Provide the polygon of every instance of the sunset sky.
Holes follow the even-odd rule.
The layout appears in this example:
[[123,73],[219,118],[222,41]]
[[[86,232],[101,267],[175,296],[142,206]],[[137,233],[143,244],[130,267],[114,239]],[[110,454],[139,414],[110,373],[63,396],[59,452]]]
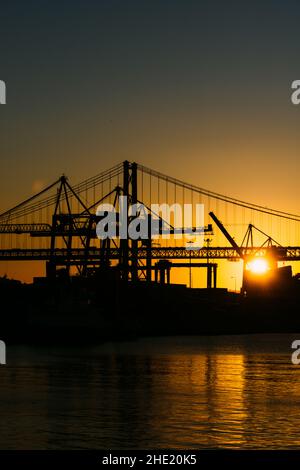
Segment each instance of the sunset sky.
[[6,209],[53,181],[64,172],[74,183],[126,159],[137,162],[203,187],[256,203],[298,213],[300,159],[300,107],[291,103],[291,82],[300,78],[300,44],[299,39],[300,3],[295,0],[235,1],[149,0],[92,0],[54,1],[47,0],[15,1],[1,3],[0,56],[0,78],[7,84],[7,104],[0,107],[1,138],[0,143],[1,161],[0,210]]

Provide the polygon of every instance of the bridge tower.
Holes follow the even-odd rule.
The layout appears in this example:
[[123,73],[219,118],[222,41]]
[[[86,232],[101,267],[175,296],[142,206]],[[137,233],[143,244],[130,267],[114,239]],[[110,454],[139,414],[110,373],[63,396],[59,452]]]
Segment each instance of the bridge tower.
[[[130,220],[130,215],[128,211],[129,204],[134,205],[138,203],[138,190],[137,165],[135,162],[131,163],[128,161],[123,161],[123,194],[127,199],[126,212],[127,210],[126,219],[126,232],[127,236],[125,239],[121,239],[120,244],[120,257],[119,261],[121,276],[123,280],[127,281],[131,277],[132,282],[137,282],[139,277],[138,274],[139,271],[138,266],[138,240],[130,239],[128,233],[128,223]],[[131,256],[129,260],[129,248],[131,252]]]

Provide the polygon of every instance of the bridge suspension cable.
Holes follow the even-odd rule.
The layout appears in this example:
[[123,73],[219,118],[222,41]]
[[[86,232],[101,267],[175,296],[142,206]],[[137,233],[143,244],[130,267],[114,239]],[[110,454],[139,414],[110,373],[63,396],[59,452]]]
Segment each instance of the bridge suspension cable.
[[[10,209],[0,214],[0,220],[12,221],[25,216],[30,215],[36,212],[49,207],[56,203],[57,195],[56,193],[32,203],[32,202],[36,200],[43,194],[58,186],[61,180],[61,178],[40,192],[36,194]],[[120,175],[124,169],[121,163],[97,175],[81,182],[81,183],[73,186],[74,193],[80,194],[108,181]],[[67,196],[71,199],[73,196],[72,191],[69,189],[66,194],[61,194],[61,200],[65,200]]]
[[181,188],[189,190],[207,197],[222,201],[226,203],[232,204],[243,208],[248,209],[273,216],[298,222],[300,222],[300,215],[282,211],[247,202],[239,199],[223,195],[197,186],[192,184],[187,183],[179,179],[172,177],[151,169],[142,165],[138,164],[137,166],[140,171],[144,174],[145,173],[153,177],[155,177],[168,183],[171,183]]

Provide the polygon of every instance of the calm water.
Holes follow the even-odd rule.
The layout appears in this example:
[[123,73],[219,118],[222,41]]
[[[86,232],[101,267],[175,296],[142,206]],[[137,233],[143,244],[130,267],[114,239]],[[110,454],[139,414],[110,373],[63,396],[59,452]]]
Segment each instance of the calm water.
[[183,448],[300,448],[300,366],[291,365],[291,342],[300,335],[260,335],[241,337],[202,337],[146,339],[135,342],[107,344],[91,348],[54,349],[19,347],[7,348],[7,366],[0,366],[0,413],[0,449],[73,449],[108,448],[112,449]]

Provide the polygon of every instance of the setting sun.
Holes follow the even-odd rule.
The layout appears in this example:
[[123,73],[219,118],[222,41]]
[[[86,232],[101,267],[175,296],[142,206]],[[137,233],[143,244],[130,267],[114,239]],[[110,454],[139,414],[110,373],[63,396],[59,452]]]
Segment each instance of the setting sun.
[[269,269],[268,261],[263,258],[259,258],[253,260],[247,264],[247,268],[253,273],[258,274],[265,274]]

